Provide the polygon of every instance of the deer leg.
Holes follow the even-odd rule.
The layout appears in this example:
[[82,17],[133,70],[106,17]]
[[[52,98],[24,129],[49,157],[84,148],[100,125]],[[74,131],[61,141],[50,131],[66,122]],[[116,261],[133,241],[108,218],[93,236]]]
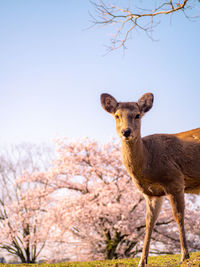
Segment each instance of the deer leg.
[[146,231],[145,236],[143,249],[142,254],[138,267],[144,267],[147,262],[147,261],[149,250],[151,236],[153,229],[155,223],[158,217],[161,207],[163,198],[161,197],[155,197],[145,196],[146,202]]
[[186,241],[184,225],[184,209],[185,205],[184,200],[184,192],[183,190],[179,192],[175,192],[174,194],[169,194],[168,196],[171,203],[173,214],[178,226],[180,240],[181,248],[181,262],[189,258],[189,255]]

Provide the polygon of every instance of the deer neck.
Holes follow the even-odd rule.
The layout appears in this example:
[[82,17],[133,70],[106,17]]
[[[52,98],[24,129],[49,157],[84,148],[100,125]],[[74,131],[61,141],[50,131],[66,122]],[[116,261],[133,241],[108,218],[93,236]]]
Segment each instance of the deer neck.
[[126,141],[122,140],[122,153],[123,163],[127,171],[132,178],[134,178],[139,179],[142,175],[144,173],[145,163],[145,148],[142,140],[141,137],[138,137],[137,139],[129,141]]

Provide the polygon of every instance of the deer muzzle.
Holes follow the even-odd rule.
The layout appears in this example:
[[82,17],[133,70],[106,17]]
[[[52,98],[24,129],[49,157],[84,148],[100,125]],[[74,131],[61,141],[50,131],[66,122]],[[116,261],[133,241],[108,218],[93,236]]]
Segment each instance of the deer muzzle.
[[123,139],[128,139],[130,137],[131,133],[131,129],[129,128],[125,128],[127,129],[122,129],[122,131],[121,131]]

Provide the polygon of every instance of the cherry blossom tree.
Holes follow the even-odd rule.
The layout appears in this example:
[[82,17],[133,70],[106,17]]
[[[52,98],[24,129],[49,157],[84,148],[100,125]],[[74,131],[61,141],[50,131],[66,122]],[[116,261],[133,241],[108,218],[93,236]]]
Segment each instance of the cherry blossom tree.
[[[1,157],[0,171],[2,187],[0,205],[0,247],[18,256],[22,262],[35,262],[38,257],[52,261],[57,261],[65,259],[77,260],[130,257],[134,257],[141,252],[145,227],[144,215],[146,210],[143,198],[137,191],[122,165],[120,157],[119,144],[113,141],[101,146],[97,141],[86,139],[74,142],[69,142],[64,139],[57,140],[57,157],[48,169],[42,163],[45,159],[45,151],[36,155],[27,148],[15,150],[11,155]],[[162,212],[154,230],[151,249],[151,253],[157,254],[164,253],[174,253],[179,251],[179,241],[176,226],[173,220],[167,200],[165,202],[166,207]],[[199,220],[197,219],[199,206],[195,196],[190,196],[187,201],[186,227],[189,239],[189,246],[194,250],[200,249],[199,241],[200,233]]]
[[[20,178],[20,183],[26,182],[36,183],[44,188],[46,195],[51,196],[51,202],[48,202],[49,207],[46,219],[51,227],[49,238],[49,243],[56,244],[56,253],[51,251],[51,259],[58,260],[69,258],[79,260],[114,258],[134,257],[140,253],[142,249],[144,232],[145,232],[145,204],[142,196],[136,189],[121,163],[119,144],[113,141],[101,146],[98,142],[86,138],[82,140],[71,142],[61,139],[57,140],[57,158],[52,164],[51,168],[46,172],[40,172],[32,174],[28,178],[25,176]],[[173,219],[167,198],[165,201],[165,207],[162,211],[153,233],[151,249],[151,253],[155,254],[172,253],[179,252],[179,240],[176,225]],[[186,222],[186,226],[189,242],[189,247],[194,250],[200,250],[199,240],[200,234],[199,220],[197,219],[199,206],[195,196],[190,196],[187,201]]]
[[47,211],[48,198],[45,187],[41,188],[35,184],[27,182],[22,184],[17,183],[17,179],[21,174],[24,177],[29,177],[33,172],[41,170],[46,170],[49,165],[49,161],[53,153],[49,147],[45,146],[38,146],[26,143],[18,145],[12,146],[8,148],[1,148],[0,163],[0,182],[1,186],[0,193],[0,248],[8,252],[8,253],[16,255],[24,263],[34,263],[44,247],[48,235],[49,227],[46,226],[45,219],[45,215]]

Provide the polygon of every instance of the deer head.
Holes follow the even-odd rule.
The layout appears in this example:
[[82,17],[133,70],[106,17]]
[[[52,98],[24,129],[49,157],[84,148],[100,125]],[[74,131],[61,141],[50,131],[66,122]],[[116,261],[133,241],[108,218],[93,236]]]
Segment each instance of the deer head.
[[101,95],[101,104],[102,106],[105,110],[113,115],[116,121],[116,127],[117,133],[122,140],[129,141],[137,139],[140,135],[141,121],[142,116],[151,109],[151,108],[153,104],[153,94],[151,93],[147,93],[142,96],[138,101],[139,102],[117,102],[115,98],[112,96],[105,93]]

